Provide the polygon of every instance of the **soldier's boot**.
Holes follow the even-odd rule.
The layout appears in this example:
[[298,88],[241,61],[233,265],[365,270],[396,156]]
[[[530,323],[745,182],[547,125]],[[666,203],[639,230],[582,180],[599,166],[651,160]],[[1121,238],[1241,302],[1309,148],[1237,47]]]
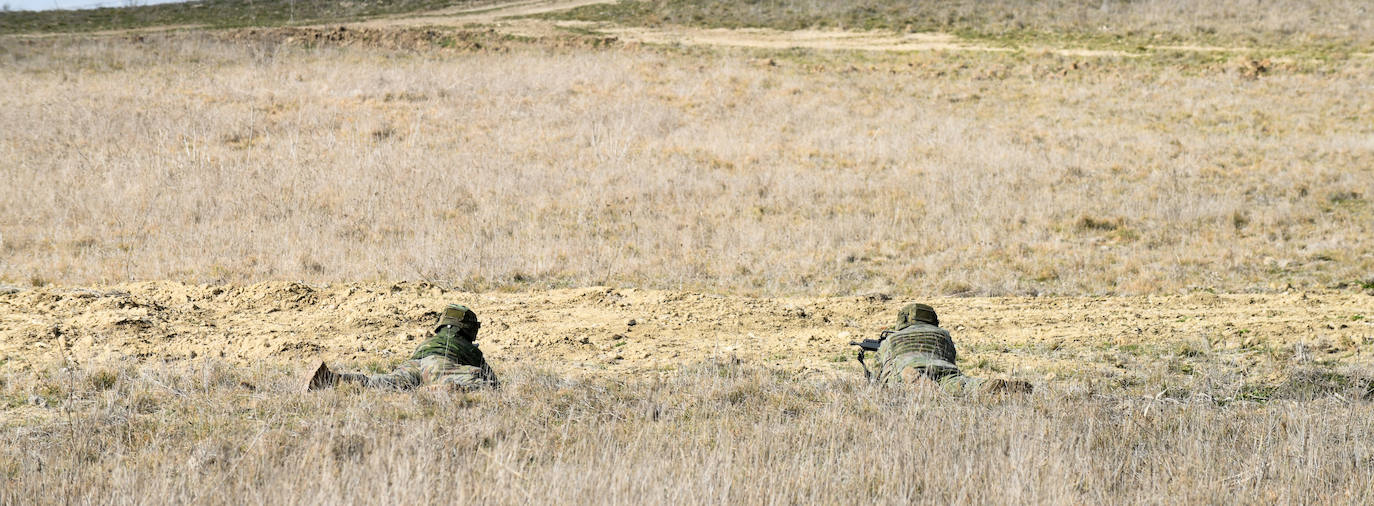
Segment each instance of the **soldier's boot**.
[[307,386],[307,391],[311,391],[335,387],[339,383],[340,375],[331,371],[323,361],[311,377]]
[[984,389],[985,393],[996,394],[1029,394],[1033,392],[1033,387],[1029,382],[1022,380],[1015,380],[993,379],[988,381]]

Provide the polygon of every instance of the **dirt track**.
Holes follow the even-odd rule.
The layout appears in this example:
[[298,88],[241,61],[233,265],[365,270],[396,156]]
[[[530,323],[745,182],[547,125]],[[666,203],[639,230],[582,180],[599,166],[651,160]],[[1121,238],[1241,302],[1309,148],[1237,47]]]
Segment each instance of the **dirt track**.
[[[347,365],[389,365],[409,353],[436,318],[436,311],[449,302],[469,304],[484,322],[480,342],[496,368],[520,362],[571,375],[663,371],[700,360],[736,358],[807,375],[858,374],[848,340],[876,334],[906,300],[883,300],[882,296],[834,298],[755,298],[598,287],[540,292],[480,294],[453,292],[421,283],[336,285],[322,288],[287,282],[214,286],[150,282],[89,289],[42,288],[0,295],[0,371],[17,371],[53,364],[64,357],[82,363],[181,361],[218,357],[234,365],[265,361],[302,366],[319,359]],[[929,298],[960,347],[960,365],[982,374],[1019,376],[1042,382],[1073,376],[1092,381],[1131,377],[1142,380],[1184,362],[1209,375],[1239,374],[1247,378],[1271,379],[1269,372],[1297,362],[1355,367],[1374,365],[1374,295],[1332,292],[1267,295],[1192,295],[1119,298]]]
[[[342,26],[351,29],[377,30],[442,27],[472,29],[479,27],[507,35],[538,38],[563,36],[572,33],[593,33],[615,38],[622,42],[657,45],[726,47],[766,49],[807,49],[829,51],[920,52],[933,51],[1005,52],[1023,51],[1075,57],[1135,57],[1145,53],[1116,50],[1037,46],[1016,48],[993,45],[940,32],[904,33],[884,31],[816,30],[780,30],[761,28],[704,28],[681,26],[638,27],[580,21],[543,19],[529,16],[569,10],[589,5],[615,3],[619,0],[518,0],[475,7],[453,8],[380,17],[361,21],[295,26],[297,30],[334,30]],[[1139,50],[1208,53],[1223,52],[1240,53],[1251,52],[1252,48],[1187,45],[1146,45]],[[100,35],[158,32],[199,28],[193,24],[91,32]],[[49,37],[53,34],[39,34],[22,37]],[[1354,56],[1370,57],[1365,52]]]
[[[632,43],[778,49],[800,48],[820,50],[885,51],[905,52],[926,51],[1012,52],[1018,49],[990,45],[944,33],[899,33],[883,31],[809,30],[788,31],[758,28],[732,29],[711,29],[681,26],[633,27],[574,21],[559,21],[525,17],[546,13],[563,11],[594,4],[616,3],[616,0],[521,0],[476,8],[451,9],[374,19],[349,25],[369,28],[450,26],[465,27],[484,25],[506,34],[537,37],[563,33],[570,29],[585,30],[617,37],[621,41]],[[1136,55],[1127,51],[1052,47],[1032,47],[1023,50],[1079,57],[1126,57]],[[1175,45],[1171,46],[1149,46],[1145,49],[1187,52],[1243,52],[1249,49]]]

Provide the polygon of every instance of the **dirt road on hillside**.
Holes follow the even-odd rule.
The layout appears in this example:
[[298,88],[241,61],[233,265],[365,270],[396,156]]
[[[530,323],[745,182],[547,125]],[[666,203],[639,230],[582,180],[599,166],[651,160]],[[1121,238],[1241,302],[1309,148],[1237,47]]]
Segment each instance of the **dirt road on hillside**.
[[[1137,57],[1148,51],[1246,53],[1251,48],[1190,45],[1148,45],[1132,51],[1044,46],[1014,47],[997,46],[940,32],[904,33],[884,31],[812,30],[787,31],[762,28],[705,28],[681,26],[640,27],[571,20],[553,20],[527,17],[591,5],[615,3],[619,0],[521,0],[473,7],[452,7],[433,11],[392,15],[354,22],[296,25],[291,28],[311,30],[333,30],[342,26],[351,29],[407,29],[440,27],[470,30],[483,29],[514,36],[540,38],[576,33],[605,35],[626,43],[658,45],[785,49],[795,48],[828,51],[922,52],[933,51],[1016,52],[1043,53],[1074,57]],[[201,28],[197,25],[181,25],[91,32],[92,36],[163,32]],[[19,37],[50,37],[61,34],[24,34]],[[1368,57],[1365,52],[1354,55]]]
[[[783,49],[799,48],[832,51],[874,51],[897,52],[946,51],[1011,52],[1018,49],[991,46],[960,38],[952,34],[932,32],[920,33],[903,33],[876,31],[864,32],[836,30],[807,30],[787,31],[758,28],[732,29],[709,29],[685,27],[595,27],[596,31],[616,36],[623,41],[656,44]],[[1123,51],[1056,48],[1032,48],[1030,52],[1046,52],[1070,56],[1131,56]]]
[[[518,293],[462,293],[419,283],[313,286],[284,282],[243,285],[190,285],[173,282],[150,282],[84,289],[42,288],[0,295],[0,372],[45,367],[65,359],[85,364],[171,362],[215,359],[242,365],[266,361],[305,367],[317,359],[348,365],[396,363],[410,353],[448,302],[474,307],[483,323],[480,343],[496,367],[522,362],[570,375],[605,375],[674,370],[680,365],[714,359],[747,361],[804,375],[860,374],[848,340],[875,336],[907,300],[884,300],[883,296],[827,298],[758,298],[602,287]],[[1260,377],[1295,364],[1374,366],[1374,295],[1331,292],[1269,295],[1192,295],[1131,297],[929,298],[960,348],[960,365],[978,374],[1016,376],[1039,382],[1071,377],[1105,380],[1161,374],[1182,367],[1211,375],[1232,374]]]
[[[588,5],[613,3],[617,0],[526,0],[474,8],[451,9],[370,20],[353,24],[359,27],[373,28],[435,26],[469,27],[481,25],[512,35],[539,37],[574,30],[582,32],[589,31],[617,37],[621,41],[632,43],[752,48],[911,52],[916,51],[959,51],[1008,52],[1021,50],[1081,57],[1125,57],[1134,55],[1125,51],[1051,47],[1013,48],[993,46],[944,33],[903,33],[880,31],[810,30],[787,31],[758,28],[732,29],[712,29],[678,26],[642,27],[617,26],[611,24],[524,18],[533,15],[569,10]],[[1245,49],[1196,46],[1158,46],[1147,49],[1199,52],[1240,51]]]

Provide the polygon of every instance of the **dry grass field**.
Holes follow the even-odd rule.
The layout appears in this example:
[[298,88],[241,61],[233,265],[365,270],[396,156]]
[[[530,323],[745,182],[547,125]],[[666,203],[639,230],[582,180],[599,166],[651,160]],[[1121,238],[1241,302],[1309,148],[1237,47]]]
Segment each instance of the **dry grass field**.
[[211,363],[191,368],[163,367],[92,378],[77,373],[71,393],[82,401],[52,422],[6,428],[0,453],[8,477],[0,491],[6,503],[186,503],[227,504],[566,503],[616,504],[921,503],[1364,503],[1374,490],[1370,475],[1374,421],[1369,402],[1351,403],[1335,399],[1218,405],[1210,400],[1160,400],[1053,391],[1025,399],[952,401],[920,390],[871,390],[855,378],[805,382],[752,366],[693,364],[673,377],[575,380],[519,365],[505,370],[510,383],[500,391],[449,395],[341,391],[303,396],[280,370],[227,369]]
[[[528,3],[483,10],[398,15],[345,25],[0,37],[0,229],[0,504],[113,503],[1183,503],[1364,503],[1374,486],[1374,61],[1366,5],[1338,0],[1081,2],[926,3],[682,2]],[[1030,380],[1031,396],[950,398],[926,387],[879,389],[865,385],[848,340],[875,336],[904,302],[932,302],[959,347],[959,366],[972,375]],[[484,323],[480,342],[504,387],[480,392],[301,391],[303,374],[322,360],[341,370],[386,370],[405,358],[448,302],[470,304]],[[939,40],[914,51],[883,41]]]
[[163,279],[209,282],[296,279],[308,281],[419,279],[471,289],[574,286],[604,284],[768,294],[886,291],[925,294],[1141,294],[1193,289],[1242,291],[1369,282],[1374,268],[1374,187],[1370,89],[1374,59],[1271,61],[1255,71],[1246,59],[1213,61],[1195,55],[1092,59],[1021,54],[758,54],[614,49],[420,52],[228,41],[206,36],[171,36],[162,40],[7,40],[0,114],[5,184],[0,185],[4,256],[0,278],[17,285]]

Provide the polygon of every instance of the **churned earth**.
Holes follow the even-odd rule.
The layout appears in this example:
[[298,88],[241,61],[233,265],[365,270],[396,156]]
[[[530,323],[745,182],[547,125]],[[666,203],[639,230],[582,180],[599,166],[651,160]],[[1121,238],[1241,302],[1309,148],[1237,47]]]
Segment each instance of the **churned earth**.
[[[346,368],[384,369],[406,358],[428,331],[445,303],[462,303],[474,308],[483,323],[479,343],[496,369],[517,364],[575,377],[671,372],[706,359],[746,362],[802,377],[862,374],[849,340],[875,338],[907,300],[880,293],[854,297],[764,298],[602,287],[509,293],[464,293],[422,283],[305,285],[288,281],[243,285],[195,285],[176,282],[143,282],[87,288],[8,289],[0,298],[0,373],[16,373],[59,362],[92,365],[218,361],[237,366],[268,363],[305,370],[321,360]],[[1132,297],[1054,297],[928,298],[959,346],[959,365],[974,375],[1025,378],[1038,385],[1076,385],[1139,394],[1242,396],[1271,392],[1299,370],[1360,371],[1374,365],[1374,297],[1354,290],[1271,294],[1194,294]]]

